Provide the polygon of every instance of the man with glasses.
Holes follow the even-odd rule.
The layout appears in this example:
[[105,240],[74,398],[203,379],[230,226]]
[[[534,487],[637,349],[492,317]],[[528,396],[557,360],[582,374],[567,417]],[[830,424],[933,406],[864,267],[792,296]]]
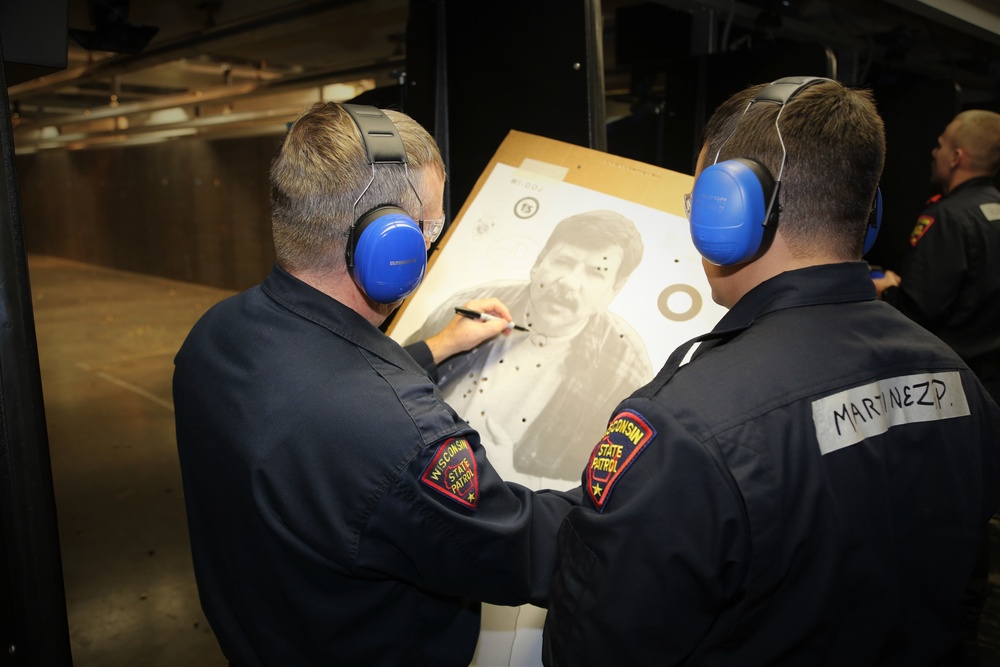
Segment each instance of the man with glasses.
[[438,239],[443,230],[446,218],[443,215],[437,218],[426,220],[420,220],[420,225],[428,244],[429,245]]
[[[440,230],[445,172],[439,149],[424,128],[402,113],[320,102],[301,116],[290,130],[271,169],[273,234],[278,262],[263,283],[213,306],[195,325],[175,359],[174,394],[178,446],[196,577],[202,606],[223,651],[233,665],[462,665],[471,662],[480,628],[480,600],[503,605],[546,604],[554,559],[556,527],[580,493],[536,492],[503,481],[488,460],[478,434],[445,403],[427,371],[377,327],[423,277],[426,248]],[[511,312],[494,297],[467,304],[499,318],[486,323],[455,317],[441,334],[417,345],[413,353],[429,365],[505,330]]]

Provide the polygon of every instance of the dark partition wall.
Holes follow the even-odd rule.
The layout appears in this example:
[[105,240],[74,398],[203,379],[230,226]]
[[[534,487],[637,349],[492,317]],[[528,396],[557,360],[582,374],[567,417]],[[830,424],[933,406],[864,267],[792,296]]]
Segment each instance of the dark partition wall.
[[924,204],[936,191],[930,180],[931,152],[945,127],[960,109],[960,90],[954,81],[929,79],[889,72],[877,73],[872,89],[886,128],[887,154],[881,185],[884,200],[883,221],[878,240],[867,258],[872,263],[896,270],[908,245],[908,237]]
[[433,132],[445,150],[449,174],[448,213],[456,214],[507,133],[512,129],[601,150],[605,148],[605,124],[603,68],[597,0],[516,0],[499,3],[469,2],[465,0],[411,0],[407,38],[408,51],[406,111]]
[[28,252],[56,256],[110,267],[230,289],[242,289],[261,281],[274,261],[269,215],[268,168],[280,145],[281,136],[212,141],[177,141],[141,147],[79,151],[48,151],[18,157],[24,212],[25,235]]
[[702,128],[710,115],[728,96],[748,86],[794,75],[835,77],[836,59],[832,51],[821,44],[786,41],[770,42],[761,48],[694,56],[677,57],[669,50],[664,60],[644,64],[645,78],[653,78],[658,68],[662,86],[658,94],[635,90],[636,105],[634,114],[610,124],[608,130],[608,150],[612,153],[650,163],[683,173],[693,173],[700,144]]
[[695,119],[698,112],[696,101],[699,72],[691,56],[694,24],[692,14],[653,3],[644,3],[618,8],[615,15],[613,68],[620,82],[608,97],[619,105],[626,105],[627,113],[619,112],[620,117],[609,121],[607,129],[607,149],[610,153],[685,173],[691,170],[695,149]]
[[66,0],[3,0],[0,4],[0,40],[3,44],[4,67],[7,87],[66,68],[67,62],[67,41],[68,9]]

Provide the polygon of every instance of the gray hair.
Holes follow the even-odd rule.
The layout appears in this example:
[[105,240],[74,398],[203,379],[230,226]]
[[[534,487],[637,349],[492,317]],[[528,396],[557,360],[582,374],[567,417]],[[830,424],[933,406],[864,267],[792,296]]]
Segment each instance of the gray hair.
[[383,110],[396,127],[405,149],[408,165],[380,164],[373,167],[368,160],[360,131],[354,121],[338,103],[324,102],[311,106],[292,124],[270,169],[272,231],[278,263],[288,271],[309,270],[336,271],[345,265],[345,248],[351,225],[366,212],[383,205],[396,205],[417,220],[429,203],[420,200],[429,196],[427,184],[429,174],[444,175],[444,164],[438,147],[428,132],[409,116],[395,110]]

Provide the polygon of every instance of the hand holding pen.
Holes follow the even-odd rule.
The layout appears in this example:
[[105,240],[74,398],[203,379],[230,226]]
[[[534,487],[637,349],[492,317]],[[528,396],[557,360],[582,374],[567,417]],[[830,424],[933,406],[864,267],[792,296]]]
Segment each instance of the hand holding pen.
[[498,335],[509,335],[515,330],[526,331],[526,329],[511,322],[512,318],[508,309],[500,300],[490,297],[471,300],[456,310],[456,314],[441,332],[425,340],[436,363],[440,363],[452,355],[469,350],[483,342]]
[[[488,313],[482,312],[472,309],[460,307],[455,307],[456,314],[466,318],[485,322],[506,319]],[[522,326],[516,324],[512,321],[507,321],[507,329],[519,331],[528,331],[528,329]]]

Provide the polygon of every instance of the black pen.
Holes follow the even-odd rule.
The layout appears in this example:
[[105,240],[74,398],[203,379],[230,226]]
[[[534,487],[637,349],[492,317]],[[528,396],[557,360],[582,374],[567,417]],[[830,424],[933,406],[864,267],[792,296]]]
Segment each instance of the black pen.
[[[460,307],[455,307],[455,313],[469,319],[481,321],[489,321],[491,320],[504,319],[494,315]],[[519,331],[528,331],[528,329],[522,326],[518,325],[511,321],[507,323],[507,328]]]

